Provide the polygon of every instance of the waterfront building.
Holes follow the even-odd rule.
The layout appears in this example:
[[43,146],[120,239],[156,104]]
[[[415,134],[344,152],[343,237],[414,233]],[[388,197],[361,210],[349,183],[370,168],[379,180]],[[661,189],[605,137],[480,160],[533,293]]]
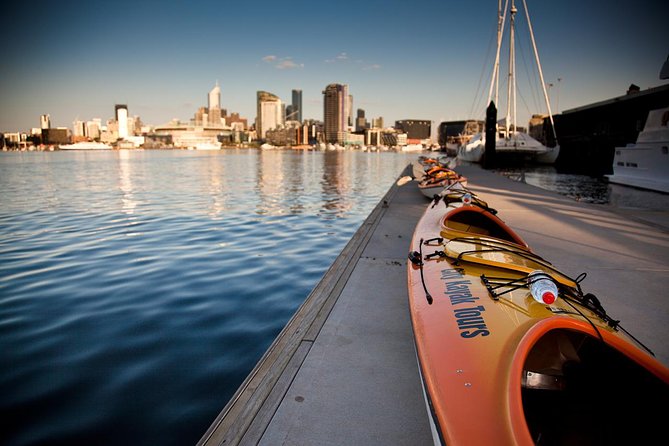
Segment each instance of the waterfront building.
[[[162,141],[170,140],[166,137],[169,135],[174,147],[185,148],[195,148],[201,145],[217,144],[223,140],[229,141],[231,138],[232,131],[221,126],[209,126],[197,125],[192,121],[189,123],[183,123],[178,120],[174,120],[167,124],[155,127],[154,131],[156,135],[161,135]],[[157,140],[153,136],[152,141]]]
[[459,146],[468,142],[474,134],[484,132],[484,121],[478,120],[459,120],[457,121],[444,121],[439,124],[438,129],[438,144],[442,147],[455,151]]
[[209,122],[209,116],[207,107],[199,107],[194,116],[194,123],[196,126],[200,126],[207,125]]
[[395,122],[395,128],[403,132],[407,133],[407,138],[410,140],[426,140],[430,138],[431,134],[431,121],[427,120],[418,120],[409,119],[405,120],[400,120]]
[[[292,110],[291,112],[287,114],[287,119],[295,120],[301,123],[303,119],[302,108],[302,89],[292,89],[292,102],[291,106]],[[295,114],[295,116],[290,116],[291,114]]]
[[42,129],[42,143],[46,145],[55,145],[66,144],[70,142],[70,138],[69,131],[66,127],[60,127],[54,128]]
[[245,131],[248,127],[248,123],[246,118],[241,118],[239,113],[231,113],[231,116],[226,116],[225,121],[226,119],[226,124],[236,131]]
[[323,92],[324,98],[324,122],[325,142],[332,143],[343,143],[349,123],[350,115],[350,107],[353,98],[349,96],[348,85],[342,84],[329,84]]
[[116,104],[115,107],[115,118],[117,122],[118,127],[118,138],[123,139],[127,138],[129,136],[128,125],[128,109],[127,105],[123,104]]
[[284,115],[285,111],[282,102],[279,97],[271,93],[264,91],[257,91],[257,105],[256,130],[258,139],[265,140],[267,130],[274,129],[284,125]]

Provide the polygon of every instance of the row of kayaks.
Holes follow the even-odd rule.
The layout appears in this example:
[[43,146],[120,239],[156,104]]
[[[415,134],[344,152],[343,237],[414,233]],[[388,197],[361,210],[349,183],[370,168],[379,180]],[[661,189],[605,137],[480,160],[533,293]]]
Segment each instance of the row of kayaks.
[[[624,330],[622,324],[609,315],[597,297],[582,290],[581,283],[586,274],[572,278],[535,253],[521,237],[501,219],[488,203],[467,187],[466,181],[451,180],[434,193],[414,231],[408,261],[408,290],[410,311],[419,368],[435,444],[460,445],[644,444],[667,437],[664,423],[669,405],[669,369],[657,360],[647,348]],[[537,300],[532,294],[535,276],[557,291],[554,302]],[[421,159],[414,168],[414,176],[429,167]]]
[[444,188],[450,188],[459,185],[467,185],[467,178],[459,174],[452,168],[452,164],[456,160],[448,157],[437,157],[419,156],[417,160],[412,166],[413,176],[404,177],[398,181],[399,185],[410,180],[415,180],[421,193],[427,197],[432,198],[442,192]]

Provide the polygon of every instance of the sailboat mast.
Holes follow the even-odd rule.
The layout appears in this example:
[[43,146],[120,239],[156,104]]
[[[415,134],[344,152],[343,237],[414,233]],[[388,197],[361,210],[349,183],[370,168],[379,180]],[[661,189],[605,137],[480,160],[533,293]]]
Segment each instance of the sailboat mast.
[[551,125],[552,132],[555,139],[557,142],[557,138],[555,129],[554,122],[549,100],[540,62],[537,48],[530,19],[529,12],[527,8],[526,2],[527,1],[523,0],[523,4],[525,11],[534,52],[536,62],[544,96]]
[[[511,0],[510,19],[510,31],[509,54],[509,67],[507,95],[507,104],[506,125],[507,137],[510,133],[512,123],[514,131],[516,131],[516,92],[515,69],[515,15],[517,11],[515,4],[515,0]],[[513,107],[513,121],[511,121],[511,107]]]
[[498,105],[499,85],[499,63],[503,32],[506,15],[506,11],[508,4],[508,0],[505,1],[504,9],[502,9],[502,0],[498,0],[498,17],[497,40],[497,44],[495,60],[492,74],[487,103],[489,104],[493,97],[493,89],[494,91],[494,101],[496,105]]

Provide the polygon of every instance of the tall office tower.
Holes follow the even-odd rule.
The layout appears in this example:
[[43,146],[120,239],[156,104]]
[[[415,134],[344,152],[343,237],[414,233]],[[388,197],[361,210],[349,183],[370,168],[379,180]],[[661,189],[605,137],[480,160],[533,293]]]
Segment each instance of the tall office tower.
[[356,131],[361,131],[366,129],[369,127],[367,123],[367,121],[365,117],[365,111],[362,109],[357,109],[356,122]]
[[216,108],[220,109],[220,98],[221,90],[217,80],[215,87],[209,92],[208,97],[208,106],[210,110]]
[[128,110],[127,105],[123,104],[117,104],[115,107],[115,117],[117,122],[118,128],[118,138],[123,139],[127,138],[129,134],[128,131]]
[[352,95],[348,95],[347,106],[347,115],[346,119],[347,123],[346,125],[350,127],[354,126],[353,119],[353,97]]
[[282,105],[282,102],[279,97],[271,93],[264,91],[257,91],[257,105],[256,128],[257,137],[260,139],[265,139],[267,130],[275,129],[280,125],[284,124],[283,120],[285,112]]
[[338,143],[344,140],[349,114],[349,102],[348,85],[336,84],[329,84],[323,92],[324,98],[324,130],[326,142]]
[[50,116],[49,114],[45,114],[40,116],[40,128],[43,129],[50,129]]
[[222,112],[220,106],[220,96],[221,90],[217,80],[215,87],[209,92],[208,97],[208,101],[207,120],[202,124],[206,125],[219,126],[223,123],[221,122]]
[[302,123],[303,116],[302,109],[302,90],[294,89],[292,91],[292,110],[295,115],[292,119]]

